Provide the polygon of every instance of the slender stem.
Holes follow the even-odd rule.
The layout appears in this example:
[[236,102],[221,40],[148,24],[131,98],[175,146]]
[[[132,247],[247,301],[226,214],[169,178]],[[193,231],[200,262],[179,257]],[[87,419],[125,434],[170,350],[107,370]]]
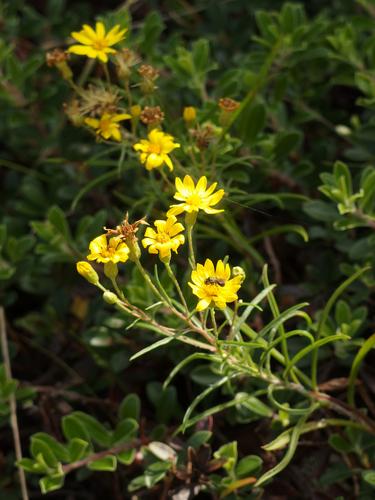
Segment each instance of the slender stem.
[[215,314],[215,310],[212,306],[212,308],[210,308],[210,314],[213,328],[214,334],[215,332],[215,337],[218,338],[218,331]]
[[117,295],[123,300],[125,299],[124,295],[122,291],[119,287],[115,278],[111,278],[111,282]]
[[109,86],[111,83],[111,81],[109,72],[108,67],[106,63],[103,63],[102,65],[104,72],[106,80]]
[[188,317],[190,313],[184,296],[177,279],[169,263],[164,262],[166,268],[169,276],[173,282],[175,286],[180,297],[182,303],[185,309]]
[[234,306],[234,310],[232,318],[230,322],[230,326],[229,331],[227,336],[227,340],[233,340],[234,337],[236,332],[235,331],[234,327],[237,314],[239,305],[238,302],[238,300],[236,300]]
[[195,255],[194,250],[193,238],[192,233],[194,225],[188,225],[187,228],[188,247],[189,249],[189,262],[192,269],[195,269],[196,265]]
[[[22,452],[19,428],[18,425],[17,414],[16,399],[14,393],[9,394],[10,418],[10,422],[12,430],[16,458],[18,463],[22,458]],[[0,307],[0,326],[1,346],[6,378],[9,382],[12,378],[11,367],[6,331],[4,308]],[[27,500],[29,499],[25,474],[23,469],[18,465],[18,471],[22,496],[22,500]]]
[[169,307],[171,307],[169,303],[167,303],[165,298],[158,289],[152,281],[146,270],[143,267],[139,259],[135,259],[135,263],[138,269],[142,276],[150,287],[151,289],[158,298]]

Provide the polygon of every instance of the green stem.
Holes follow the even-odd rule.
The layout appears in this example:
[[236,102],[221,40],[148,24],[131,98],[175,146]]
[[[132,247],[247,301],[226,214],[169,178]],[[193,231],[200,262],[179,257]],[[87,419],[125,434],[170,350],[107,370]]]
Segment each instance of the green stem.
[[182,303],[185,309],[188,317],[190,313],[184,296],[180,286],[176,277],[169,263],[164,262],[167,271],[169,276],[173,282],[180,297]]
[[194,225],[188,225],[187,228],[187,234],[189,253],[189,262],[192,269],[196,269],[196,263],[194,249],[193,238],[192,233]]

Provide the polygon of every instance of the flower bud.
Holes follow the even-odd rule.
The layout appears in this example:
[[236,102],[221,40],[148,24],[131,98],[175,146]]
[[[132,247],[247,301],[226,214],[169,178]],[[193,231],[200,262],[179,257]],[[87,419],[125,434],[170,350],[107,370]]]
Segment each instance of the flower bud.
[[141,254],[141,250],[139,246],[138,242],[136,238],[130,238],[126,240],[126,242],[130,250],[129,255],[129,260],[133,261],[134,262],[138,260],[140,258]]
[[104,264],[104,273],[108,278],[112,280],[116,279],[118,272],[117,264],[114,263],[110,261]]
[[130,107],[130,113],[132,117],[133,118],[137,118],[141,115],[142,109],[140,105],[134,105]]
[[99,283],[99,277],[97,273],[92,266],[88,262],[84,261],[79,261],[76,265],[77,272],[89,282],[97,286]]
[[106,290],[103,294],[103,300],[107,303],[112,305],[117,303],[119,300],[119,299],[116,294],[108,290]]
[[246,274],[243,268],[239,266],[235,266],[234,268],[233,266],[232,273],[233,277],[240,276],[241,278],[241,283],[245,280],[246,276]]
[[186,123],[189,124],[195,121],[196,117],[196,108],[191,106],[187,106],[189,107],[184,107],[183,114],[183,118]]

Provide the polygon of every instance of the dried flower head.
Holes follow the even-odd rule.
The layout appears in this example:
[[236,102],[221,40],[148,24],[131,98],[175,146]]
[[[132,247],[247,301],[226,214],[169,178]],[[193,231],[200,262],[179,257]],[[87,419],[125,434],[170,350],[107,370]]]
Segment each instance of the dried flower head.
[[80,108],[80,103],[77,99],[73,99],[67,103],[63,103],[63,108],[66,114],[71,122],[74,126],[80,126],[84,123],[84,119]]
[[191,130],[191,133],[196,142],[197,147],[201,150],[207,149],[207,148],[214,138],[215,137],[215,133],[214,128],[210,125],[207,124],[201,128],[196,130]]
[[239,108],[240,104],[239,102],[234,100],[231,98],[225,97],[227,98],[223,98],[219,99],[219,107],[224,111],[229,113],[233,112],[237,109]]
[[153,81],[157,79],[159,76],[159,72],[157,69],[150,65],[142,64],[138,70],[138,72],[142,78]]
[[63,62],[66,62],[69,58],[69,54],[60,49],[57,48],[53,50],[46,53],[46,62],[49,67],[52,67],[57,66]]
[[139,63],[140,58],[137,53],[128,48],[124,48],[116,53],[115,58],[117,69],[117,73],[119,77],[124,79],[128,80],[131,74],[132,67]]
[[120,98],[118,90],[112,87],[108,90],[102,87],[91,85],[82,92],[82,98],[80,104],[80,110],[82,115],[99,116],[106,113],[115,114],[118,108],[118,105]]
[[64,79],[69,80],[73,78],[73,74],[67,62],[69,58],[69,55],[63,51],[59,49],[55,49],[46,53],[46,62],[49,67],[55,67],[59,70],[61,74]]
[[149,107],[151,106],[146,106],[143,110],[140,115],[140,119],[144,124],[148,125],[152,125],[156,126],[160,124],[164,119],[164,113],[159,106]]

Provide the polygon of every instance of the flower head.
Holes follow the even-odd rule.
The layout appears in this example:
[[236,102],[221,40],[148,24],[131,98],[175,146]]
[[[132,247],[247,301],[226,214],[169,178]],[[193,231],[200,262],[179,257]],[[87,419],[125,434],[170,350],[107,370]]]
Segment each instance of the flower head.
[[108,139],[112,138],[117,141],[121,141],[121,135],[119,122],[131,118],[131,115],[126,113],[118,114],[114,114],[104,113],[99,119],[95,118],[85,118],[85,123],[96,130],[96,134],[103,137],[104,139]]
[[126,28],[121,30],[120,25],[117,25],[111,29],[107,34],[103,22],[97,22],[95,30],[87,24],[84,24],[80,32],[72,32],[71,36],[80,43],[68,48],[68,52],[80,55],[84,55],[90,58],[96,58],[105,63],[108,61],[108,54],[118,52],[111,47],[125,38]]
[[208,214],[214,214],[224,211],[221,209],[217,209],[211,208],[221,200],[224,194],[223,188],[215,192],[214,193],[217,183],[213,183],[207,190],[207,178],[204,176],[200,178],[195,186],[193,179],[187,174],[182,181],[178,176],[175,180],[176,191],[174,198],[183,203],[171,205],[171,207],[167,213],[168,216],[173,215],[178,215],[184,212],[190,213],[194,212],[196,213],[200,210],[202,210]]
[[164,262],[169,262],[172,250],[177,253],[178,247],[185,242],[185,237],[180,233],[184,230],[184,226],[180,223],[178,223],[176,217],[171,216],[164,220],[156,220],[154,224],[156,231],[152,228],[148,227],[145,232],[145,236],[142,241],[144,248],[149,247],[148,250],[150,254],[159,254],[160,259]]
[[212,261],[207,259],[204,265],[198,263],[196,269],[192,271],[191,277],[192,283],[189,282],[189,286],[191,287],[194,294],[200,299],[196,307],[197,311],[201,311],[212,305],[220,309],[224,309],[227,303],[233,302],[238,299],[237,292],[242,284],[240,275],[230,279],[231,272],[229,264],[224,264],[222,260],[219,260],[216,265],[216,270]]
[[116,237],[107,238],[107,235],[104,234],[99,236],[90,242],[89,247],[90,253],[87,257],[88,260],[95,260],[100,263],[104,263],[113,262],[111,263],[126,262],[128,259],[129,249],[127,245],[122,241],[121,237],[116,236]]
[[173,150],[180,147],[180,144],[174,142],[173,136],[165,133],[158,129],[153,129],[148,135],[148,140],[142,139],[132,147],[136,150],[140,152],[140,160],[145,166],[148,171],[161,166],[165,162],[170,170],[173,171],[173,164],[168,154]]

